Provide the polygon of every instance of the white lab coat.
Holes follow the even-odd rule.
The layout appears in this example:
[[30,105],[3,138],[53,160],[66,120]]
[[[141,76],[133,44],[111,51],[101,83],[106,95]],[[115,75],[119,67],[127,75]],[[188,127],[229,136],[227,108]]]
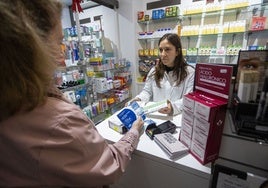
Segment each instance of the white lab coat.
[[140,94],[137,95],[136,98],[139,98],[146,103],[150,101],[156,102],[164,100],[168,100],[171,102],[174,112],[173,116],[174,115],[181,113],[182,109],[182,100],[183,95],[184,95],[192,91],[193,91],[194,82],[195,70],[192,66],[187,66],[188,75],[185,79],[181,84],[176,86],[176,80],[177,82],[176,76],[173,76],[173,71],[165,72],[163,79],[160,81],[161,87],[162,88],[158,88],[155,81],[154,76],[151,77],[151,76],[155,70],[155,66],[150,70],[146,79],[145,85],[143,89]]

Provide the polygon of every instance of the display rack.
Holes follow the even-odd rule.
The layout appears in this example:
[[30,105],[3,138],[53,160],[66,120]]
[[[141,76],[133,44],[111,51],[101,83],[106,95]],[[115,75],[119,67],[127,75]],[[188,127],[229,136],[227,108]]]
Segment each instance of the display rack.
[[74,14],[76,25],[72,27],[64,29],[64,39],[63,43],[65,44],[63,48],[66,56],[65,61],[66,66],[59,68],[56,75],[59,88],[63,91],[65,96],[67,97],[80,107],[86,115],[90,118],[97,124],[122,107],[131,96],[130,90],[131,84],[131,75],[129,69],[131,63],[125,59],[119,59],[111,52],[108,53],[104,43],[104,31],[102,26],[102,22],[95,21],[89,25],[83,24],[80,25],[79,15],[76,11]]
[[[150,54],[150,49],[157,49],[157,44],[160,37],[166,32],[171,32],[178,33],[181,37],[183,48],[183,52],[187,62],[193,65],[200,62],[205,63],[232,64],[236,64],[238,56],[239,50],[244,49],[256,49],[261,50],[266,48],[268,26],[266,18],[268,14],[268,7],[265,3],[254,4],[247,0],[240,0],[238,1],[224,1],[206,4],[198,4],[199,2],[194,3],[188,6],[181,7],[180,17],[179,15],[172,17],[164,17],[155,20],[149,19],[146,21],[138,21],[137,24],[139,28],[137,33],[139,42],[138,57],[139,61],[138,63],[143,65],[139,70],[138,75],[140,75],[137,80],[139,83],[145,80],[144,78],[152,66],[152,62],[158,57],[157,53]],[[260,29],[254,29],[254,18],[259,19],[264,19],[264,27]],[[147,71],[140,71],[143,69]]]

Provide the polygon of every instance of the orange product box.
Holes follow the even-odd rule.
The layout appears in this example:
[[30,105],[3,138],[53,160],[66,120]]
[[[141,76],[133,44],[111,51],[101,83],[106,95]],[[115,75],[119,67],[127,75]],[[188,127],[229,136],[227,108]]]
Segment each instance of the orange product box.
[[145,19],[145,12],[143,11],[138,11],[137,14],[137,20],[140,21],[144,21]]

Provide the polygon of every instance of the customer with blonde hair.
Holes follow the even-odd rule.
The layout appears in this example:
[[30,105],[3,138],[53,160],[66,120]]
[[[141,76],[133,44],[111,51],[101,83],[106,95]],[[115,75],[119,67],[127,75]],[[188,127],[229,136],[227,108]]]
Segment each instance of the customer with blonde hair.
[[27,0],[0,0],[0,15],[1,19],[0,26],[0,77],[1,81],[0,104],[0,149],[1,153],[0,160],[0,187],[27,187],[68,186],[101,187],[115,182],[125,170],[138,143],[141,130],[144,122],[139,117],[125,136],[114,144],[108,144],[105,140],[97,131],[94,124],[76,105],[64,98],[63,94],[52,84],[56,63],[59,57],[62,37],[61,18],[62,4],[55,0],[37,0],[33,1]]

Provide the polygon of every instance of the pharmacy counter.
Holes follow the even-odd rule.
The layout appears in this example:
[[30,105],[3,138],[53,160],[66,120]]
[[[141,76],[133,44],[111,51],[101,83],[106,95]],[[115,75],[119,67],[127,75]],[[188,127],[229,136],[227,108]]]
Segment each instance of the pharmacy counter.
[[[193,187],[208,188],[210,179],[211,169],[211,164],[203,165],[199,162],[190,154],[185,155],[180,158],[176,160],[170,160],[161,148],[144,133],[140,138],[139,144],[125,173],[118,183],[115,187],[126,188],[148,188],[152,187],[157,188],[169,187],[167,188],[180,187],[189,188]],[[99,132],[108,142],[113,143],[119,140],[123,135],[109,128],[108,123],[109,118],[108,118],[96,126]],[[174,136],[178,138],[180,129],[181,115],[173,117],[172,122],[176,124],[178,127]],[[164,120],[156,119],[152,119],[158,124],[164,122]]]

